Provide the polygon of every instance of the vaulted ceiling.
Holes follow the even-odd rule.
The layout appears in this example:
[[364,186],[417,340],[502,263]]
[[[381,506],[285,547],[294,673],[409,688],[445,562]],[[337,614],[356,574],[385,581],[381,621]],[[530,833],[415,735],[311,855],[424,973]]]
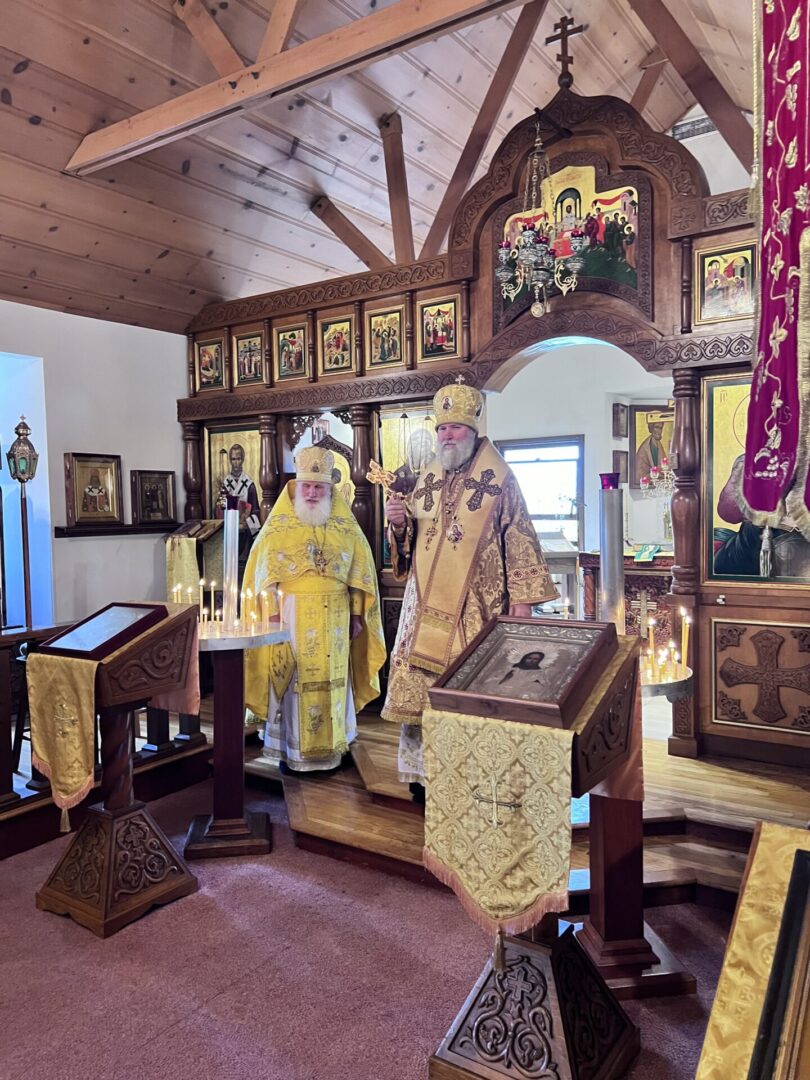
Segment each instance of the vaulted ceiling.
[[[152,328],[182,331],[196,311],[214,299],[240,297],[362,270],[367,268],[310,208],[324,195],[386,256],[395,258],[380,119],[397,111],[401,117],[415,249],[418,255],[522,9],[518,5],[330,80],[230,116],[205,130],[79,178],[64,171],[85,135],[217,80],[217,71],[174,7],[180,0],[4,0],[0,37],[0,297]],[[588,21],[587,31],[572,41],[574,89],[583,95],[648,96],[642,113],[655,130],[668,130],[696,101],[672,63],[663,63],[643,9],[661,7],[661,0],[549,0],[472,179],[487,169],[492,154],[510,127],[557,92],[556,46],[544,45],[562,14]],[[750,4],[725,0],[667,0],[665,5],[737,109],[751,111],[753,50]],[[392,0],[275,0],[296,10],[288,49],[397,3]],[[272,0],[206,0],[205,7],[243,62],[254,63],[273,7]]]

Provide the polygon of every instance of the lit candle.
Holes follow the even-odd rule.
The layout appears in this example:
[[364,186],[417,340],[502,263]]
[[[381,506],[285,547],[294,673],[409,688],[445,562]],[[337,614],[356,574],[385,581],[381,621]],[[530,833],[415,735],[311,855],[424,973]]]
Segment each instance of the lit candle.
[[245,592],[241,590],[240,595],[239,613],[241,617],[245,618]]
[[284,616],[283,612],[284,596],[283,591],[279,588],[277,591],[279,614],[279,628],[283,630],[284,622]]
[[252,591],[249,587],[246,592],[247,604],[245,611],[245,618],[247,619],[251,617],[253,613],[254,604],[253,603],[253,595]]
[[268,620],[267,611],[267,592],[263,589],[260,595],[260,605],[262,629],[263,631],[267,631],[267,624]]
[[643,490],[648,490],[650,485],[650,481],[648,476],[642,476],[640,479],[640,488]]
[[215,623],[216,631],[216,636],[219,637],[221,632],[222,623],[221,620],[222,614],[221,609],[217,609],[214,614]]
[[255,611],[251,613],[250,619],[251,619],[250,625],[251,629],[250,630],[252,636],[256,633],[257,616]]
[[187,601],[190,605],[192,602],[192,595],[193,591],[191,587],[187,587],[186,594],[187,592]]
[[202,619],[204,600],[204,593],[205,581],[201,578],[199,581],[199,617],[201,623]]
[[210,583],[210,609],[213,613],[215,609],[215,591],[216,581],[212,580]]
[[692,619],[687,615],[684,620],[682,626],[682,632],[681,655],[682,656],[684,665],[688,666],[689,662],[688,658],[689,636]]
[[172,592],[172,601],[176,603],[181,603],[181,585],[178,583],[173,586]]

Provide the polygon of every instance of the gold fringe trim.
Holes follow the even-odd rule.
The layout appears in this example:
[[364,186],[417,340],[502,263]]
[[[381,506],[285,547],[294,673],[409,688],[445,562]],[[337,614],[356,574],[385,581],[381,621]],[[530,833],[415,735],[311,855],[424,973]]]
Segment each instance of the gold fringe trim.
[[810,509],[805,502],[810,466],[810,401],[805,399],[810,396],[810,225],[803,230],[800,240],[799,257],[800,264],[797,337],[797,364],[799,428],[796,469],[792,486],[786,496],[787,511],[804,537],[810,541]]
[[[81,788],[72,795],[66,798],[62,796],[52,788],[51,794],[54,802],[61,810],[66,811],[71,809],[83,801],[93,788],[95,780],[94,774],[91,773]],[[52,771],[50,765],[32,751],[32,765],[50,781],[52,781]]]
[[501,932],[510,935],[525,933],[540,922],[545,915],[567,911],[569,906],[569,896],[567,888],[555,893],[548,893],[541,896],[528,908],[507,918],[495,919],[482,910],[478,903],[469,895],[456,872],[450,869],[426,848],[423,848],[423,864],[437,879],[447,886],[455,893],[466,913],[482,930],[492,933]]

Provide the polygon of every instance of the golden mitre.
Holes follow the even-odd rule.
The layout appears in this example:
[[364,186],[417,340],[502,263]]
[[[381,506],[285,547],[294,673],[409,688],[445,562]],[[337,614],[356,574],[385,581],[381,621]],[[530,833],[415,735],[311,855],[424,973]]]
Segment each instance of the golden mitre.
[[437,428],[440,424],[456,423],[466,425],[477,433],[483,410],[484,402],[482,394],[475,388],[465,384],[454,383],[441,388],[434,396],[433,405]]
[[332,452],[317,446],[300,449],[295,457],[296,475],[296,480],[323,483],[331,485],[334,483],[333,473],[334,465],[334,456]]

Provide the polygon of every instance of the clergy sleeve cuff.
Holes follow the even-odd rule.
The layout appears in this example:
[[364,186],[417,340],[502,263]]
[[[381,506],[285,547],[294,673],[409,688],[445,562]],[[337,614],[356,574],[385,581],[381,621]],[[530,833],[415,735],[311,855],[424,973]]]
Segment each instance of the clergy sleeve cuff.
[[350,614],[353,616],[361,616],[363,613],[363,594],[361,590],[349,588],[349,598]]

